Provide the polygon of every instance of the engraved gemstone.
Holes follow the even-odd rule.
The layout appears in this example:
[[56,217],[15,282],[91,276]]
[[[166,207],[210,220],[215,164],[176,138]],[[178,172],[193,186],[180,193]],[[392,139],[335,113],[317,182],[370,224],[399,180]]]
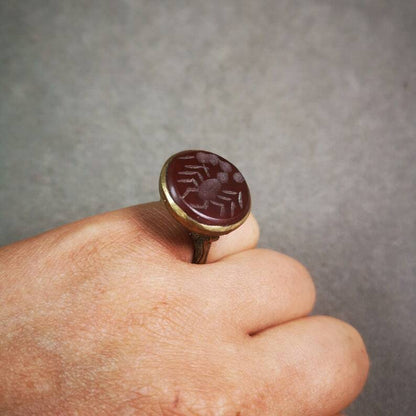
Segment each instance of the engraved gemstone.
[[222,157],[210,152],[189,150],[174,155],[166,168],[166,185],[169,193],[176,204],[192,219],[202,224],[224,226],[235,224],[244,219],[250,209],[250,195],[248,187],[243,176],[236,167]]

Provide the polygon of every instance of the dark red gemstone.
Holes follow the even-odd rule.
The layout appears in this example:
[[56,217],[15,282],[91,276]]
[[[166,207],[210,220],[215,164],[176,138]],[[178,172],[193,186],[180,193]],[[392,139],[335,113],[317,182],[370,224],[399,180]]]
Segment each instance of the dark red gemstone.
[[210,152],[190,150],[179,153],[174,156],[167,167],[166,176],[166,182],[168,190],[174,201],[189,217],[202,224],[224,226],[235,224],[243,219],[249,211],[251,202],[249,189],[243,176],[235,166],[220,156]]

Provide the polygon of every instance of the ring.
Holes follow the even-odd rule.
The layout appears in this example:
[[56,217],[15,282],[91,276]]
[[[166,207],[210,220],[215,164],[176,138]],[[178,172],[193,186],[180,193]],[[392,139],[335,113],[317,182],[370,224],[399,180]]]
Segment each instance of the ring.
[[251,199],[248,186],[241,172],[231,163],[219,155],[207,151],[195,150],[186,150],[173,155],[165,163],[162,168],[159,181],[159,189],[161,198],[171,215],[181,224],[187,228],[193,241],[194,249],[192,263],[202,264],[206,262],[211,243],[221,236],[230,232],[242,225],[250,213]]

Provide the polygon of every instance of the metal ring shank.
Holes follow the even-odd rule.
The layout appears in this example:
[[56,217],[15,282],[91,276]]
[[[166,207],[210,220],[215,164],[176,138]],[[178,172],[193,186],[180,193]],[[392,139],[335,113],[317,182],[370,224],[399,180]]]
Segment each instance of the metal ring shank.
[[194,249],[193,257],[192,259],[192,263],[197,264],[205,264],[206,262],[210,247],[212,241],[216,241],[219,237],[214,237],[202,235],[195,233],[191,232],[190,235],[193,241]]

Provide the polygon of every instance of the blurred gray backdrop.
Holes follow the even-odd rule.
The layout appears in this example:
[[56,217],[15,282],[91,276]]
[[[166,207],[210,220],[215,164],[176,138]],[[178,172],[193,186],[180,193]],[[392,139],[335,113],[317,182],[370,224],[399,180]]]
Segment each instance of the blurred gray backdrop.
[[247,0],[197,1],[127,0],[54,0],[14,1],[0,0],[0,244],[6,244],[88,215],[159,198],[157,185],[160,166],[171,153],[188,148],[201,148],[220,153],[240,167],[251,186],[255,213],[262,228],[261,245],[287,253],[303,262],[314,276],[318,290],[316,313],[330,314],[352,323],[364,336],[372,362],[369,381],[362,395],[349,409],[348,415],[416,415],[416,281],[416,4],[414,0],[355,0],[347,1]]

